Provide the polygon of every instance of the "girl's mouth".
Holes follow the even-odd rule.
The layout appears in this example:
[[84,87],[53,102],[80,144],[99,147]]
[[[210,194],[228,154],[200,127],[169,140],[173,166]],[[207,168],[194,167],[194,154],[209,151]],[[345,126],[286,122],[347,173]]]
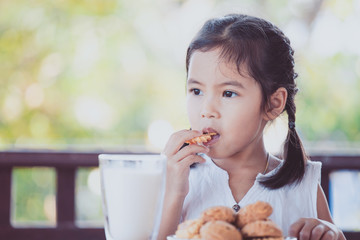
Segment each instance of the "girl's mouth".
[[219,134],[215,134],[217,135],[212,135],[211,138],[212,139],[208,141],[203,143],[204,145],[208,147],[209,146],[214,145],[219,140],[220,136]]
[[218,143],[219,137],[220,139],[220,134],[215,130],[211,128],[205,128],[204,130],[203,128],[203,133],[206,134],[211,134],[211,140],[208,141],[203,143],[205,146],[209,146],[214,145],[217,141]]

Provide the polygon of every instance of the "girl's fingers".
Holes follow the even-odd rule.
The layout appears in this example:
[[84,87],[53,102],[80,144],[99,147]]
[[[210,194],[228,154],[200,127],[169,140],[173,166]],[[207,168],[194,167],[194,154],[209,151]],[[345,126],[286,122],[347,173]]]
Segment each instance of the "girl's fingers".
[[304,219],[300,219],[294,223],[290,226],[289,232],[289,236],[291,237],[295,237],[298,238],[299,236],[299,234],[301,230],[305,224],[305,223]]
[[317,240],[321,239],[321,238],[324,234],[326,231],[326,227],[323,225],[321,224],[316,226],[312,229],[311,234],[311,240]]
[[187,146],[180,151],[179,151],[175,154],[174,159],[176,159],[176,161],[181,161],[186,157],[191,155],[195,155],[198,153],[206,153],[210,150],[204,146],[195,144],[193,145],[191,145]]
[[296,237],[300,240],[334,240],[338,239],[339,232],[335,229],[335,231],[331,224],[325,221],[319,220],[321,219],[306,218],[302,218],[290,226],[289,235],[292,237]]
[[182,171],[189,168],[190,165],[195,162],[199,162],[200,163],[205,162],[205,159],[197,155],[197,153],[204,153],[208,152],[208,149],[204,146],[203,146],[195,144],[194,145],[190,145],[183,149],[167,159],[167,163],[168,171],[172,171],[176,172],[178,171]]
[[[312,240],[311,235],[313,229],[317,224],[316,220],[314,219],[308,219],[305,223],[299,234],[300,239],[298,240],[307,240],[311,239]],[[316,240],[318,240],[317,238]]]
[[321,239],[322,240],[336,240],[337,238],[337,237],[334,231],[330,230],[329,230],[326,232],[325,233]]
[[166,156],[170,156],[176,154],[182,146],[186,140],[193,139],[191,138],[197,137],[202,135],[202,132],[194,130],[182,130],[172,134],[167,143],[164,150],[164,153]]
[[192,155],[185,157],[180,163],[179,161],[179,165],[180,165],[184,168],[188,168],[194,163],[202,163],[206,161],[205,159],[197,155]]

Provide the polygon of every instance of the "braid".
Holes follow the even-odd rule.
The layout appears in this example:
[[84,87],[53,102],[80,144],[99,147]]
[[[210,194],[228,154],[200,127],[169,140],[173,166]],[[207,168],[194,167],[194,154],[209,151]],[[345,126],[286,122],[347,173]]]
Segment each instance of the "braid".
[[[298,90],[293,87],[293,91],[289,91],[290,93],[286,103],[285,110],[288,116],[289,126],[288,133],[284,145],[284,161],[283,165],[276,174],[269,177],[262,181],[262,184],[272,189],[276,189],[288,184],[300,182],[305,172],[305,164],[307,157],[304,150],[302,143],[295,128],[295,119],[296,107],[294,101],[294,96]],[[284,183],[283,179],[286,179],[288,182]]]

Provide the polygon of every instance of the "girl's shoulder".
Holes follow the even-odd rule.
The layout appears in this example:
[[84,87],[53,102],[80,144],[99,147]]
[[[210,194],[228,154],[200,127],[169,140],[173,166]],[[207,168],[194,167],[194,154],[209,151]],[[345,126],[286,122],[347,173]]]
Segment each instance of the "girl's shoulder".
[[306,163],[306,169],[311,168],[317,169],[321,169],[322,163],[323,162],[317,161],[313,161],[309,159],[308,159]]
[[305,171],[304,178],[310,178],[311,180],[315,180],[319,182],[320,184],[321,176],[321,171],[322,163],[318,161],[313,161],[309,159],[308,161],[307,159]]

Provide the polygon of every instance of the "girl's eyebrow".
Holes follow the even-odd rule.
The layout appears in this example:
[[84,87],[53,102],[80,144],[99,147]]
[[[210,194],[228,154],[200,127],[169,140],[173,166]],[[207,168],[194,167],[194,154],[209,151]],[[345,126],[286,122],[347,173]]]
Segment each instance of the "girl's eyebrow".
[[[223,82],[217,85],[220,86],[232,86],[245,89],[244,85],[241,83],[237,81],[236,81],[232,80],[234,81],[229,81]],[[204,84],[194,79],[190,78],[187,82],[188,86],[189,84],[193,84],[204,85]]]
[[245,89],[244,85],[241,83],[237,81],[226,81],[228,82],[223,82],[217,85],[222,86],[232,86],[241,88]]
[[189,80],[188,78],[187,84],[195,84],[204,85],[202,83],[194,79],[190,78]]

